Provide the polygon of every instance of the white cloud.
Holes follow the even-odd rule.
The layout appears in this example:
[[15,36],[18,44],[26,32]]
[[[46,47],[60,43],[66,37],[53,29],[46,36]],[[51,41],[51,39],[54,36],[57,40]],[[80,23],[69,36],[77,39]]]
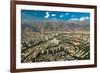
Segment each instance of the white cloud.
[[64,13],[66,14],[62,14],[61,13],[60,18],[64,17],[64,15],[69,15],[69,13]]
[[81,17],[79,20],[81,21],[86,20],[90,19],[88,18],[90,17]]
[[71,21],[82,21],[90,19],[89,17],[82,17],[80,18],[74,18],[68,19]]
[[65,15],[69,15],[69,13],[65,13]]
[[52,14],[51,16],[56,16],[56,14]]
[[69,20],[73,20],[76,21],[80,19],[76,18],[72,18]]
[[60,15],[60,18],[64,17],[62,16],[64,15]]
[[70,16],[73,17],[74,17],[74,15]]
[[46,12],[46,14],[45,18],[48,18],[50,16],[49,12]]

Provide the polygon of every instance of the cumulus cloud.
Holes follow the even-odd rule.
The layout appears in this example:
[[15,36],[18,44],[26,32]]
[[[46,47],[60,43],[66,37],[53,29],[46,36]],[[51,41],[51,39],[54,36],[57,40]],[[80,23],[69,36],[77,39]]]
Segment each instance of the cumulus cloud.
[[74,15],[70,16],[73,17],[74,17]]
[[76,21],[80,19],[77,18],[73,18],[69,20],[73,20]]
[[51,14],[51,16],[56,16],[56,14]]
[[65,15],[69,15],[69,13],[65,13]]
[[64,17],[62,16],[64,15],[60,15],[60,18]]
[[69,13],[65,13],[65,14],[61,14],[60,17],[61,18],[65,16],[66,15],[66,16],[70,14]]
[[46,12],[45,18],[48,18],[50,16],[49,12]]
[[81,21],[86,20],[90,19],[88,18],[90,17],[81,17],[79,20]]
[[78,21],[82,21],[90,19],[89,17],[82,17],[80,18],[71,18],[70,20]]

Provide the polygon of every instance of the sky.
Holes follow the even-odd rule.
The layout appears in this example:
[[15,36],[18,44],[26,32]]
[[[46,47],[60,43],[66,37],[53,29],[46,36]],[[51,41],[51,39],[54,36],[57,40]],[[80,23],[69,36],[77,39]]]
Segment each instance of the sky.
[[90,13],[78,12],[69,12],[55,11],[47,11],[33,10],[21,10],[21,16],[22,20],[60,20],[67,21],[71,20],[78,21],[90,20]]

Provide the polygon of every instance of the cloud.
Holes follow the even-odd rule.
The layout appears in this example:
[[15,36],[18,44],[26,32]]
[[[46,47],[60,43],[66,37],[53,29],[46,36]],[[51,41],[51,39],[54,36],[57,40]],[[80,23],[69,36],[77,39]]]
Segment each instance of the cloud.
[[76,18],[72,18],[69,20],[73,20],[76,21],[80,19]]
[[69,13],[65,13],[65,15],[69,15]]
[[73,17],[74,17],[74,15],[70,16]]
[[60,15],[60,18],[64,17],[62,16],[64,15]]
[[51,16],[56,16],[56,14],[51,14]]
[[72,18],[68,20],[77,21],[82,21],[90,19],[89,17],[83,17],[79,18]]
[[79,21],[88,20],[90,18],[88,17],[81,17],[79,20]]
[[45,18],[48,18],[50,16],[49,12],[46,12]]
[[61,18],[65,16],[66,15],[66,16],[70,14],[69,13],[65,13],[65,14],[61,14],[60,17]]

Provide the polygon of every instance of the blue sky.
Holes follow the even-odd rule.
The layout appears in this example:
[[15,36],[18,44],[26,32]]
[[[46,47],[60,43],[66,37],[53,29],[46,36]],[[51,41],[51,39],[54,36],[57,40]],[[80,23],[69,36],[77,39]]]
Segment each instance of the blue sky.
[[21,10],[21,16],[22,20],[26,19],[27,20],[63,20],[67,21],[68,20],[81,21],[86,20],[90,20],[90,13],[78,12],[68,12],[54,11],[46,11],[32,10]]

